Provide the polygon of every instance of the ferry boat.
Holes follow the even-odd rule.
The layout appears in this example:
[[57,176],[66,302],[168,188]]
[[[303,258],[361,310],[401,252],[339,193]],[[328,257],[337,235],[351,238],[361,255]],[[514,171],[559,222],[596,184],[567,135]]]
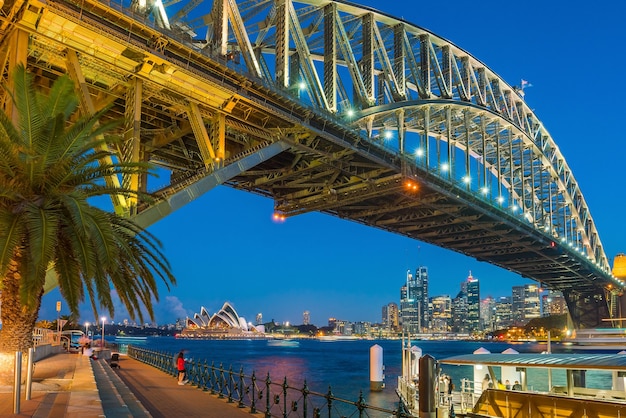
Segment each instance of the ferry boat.
[[626,350],[626,328],[597,328],[595,329],[586,329],[574,330],[570,336],[563,339],[561,344],[569,349],[576,350],[609,351],[616,352]]
[[[410,370],[412,358],[410,348],[403,356],[403,375],[399,379],[397,391],[402,405],[407,413],[416,416],[422,416],[424,407],[420,407],[417,394],[431,398],[425,405],[432,404],[438,417],[452,416],[452,410],[456,416],[489,417],[529,417],[540,416],[577,418],[590,417],[615,417],[626,416],[626,354],[520,354],[515,352],[496,354],[473,354],[451,357],[438,361],[432,372],[440,366],[471,366],[474,371],[474,379],[463,379],[458,390],[449,395],[438,395],[437,384],[438,376],[432,374],[430,379],[425,379],[424,374],[428,375],[428,371],[420,370],[417,379],[412,373],[416,370]],[[502,388],[482,388],[482,381],[486,373],[494,383],[506,376],[512,383],[515,379],[520,383],[517,390]],[[546,375],[545,390],[534,390],[527,376],[532,369],[543,369]],[[593,387],[585,377],[592,373],[601,374],[601,380],[605,382],[604,387]],[[561,384],[553,384],[557,375]],[[409,362],[406,376],[405,359]],[[422,383],[426,388],[418,387]]]

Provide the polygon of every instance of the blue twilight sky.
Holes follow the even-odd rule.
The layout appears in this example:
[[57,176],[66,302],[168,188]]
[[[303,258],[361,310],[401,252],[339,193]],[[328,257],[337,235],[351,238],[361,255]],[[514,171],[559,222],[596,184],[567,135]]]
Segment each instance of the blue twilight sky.
[[[529,282],[516,275],[447,250],[321,214],[308,214],[289,219],[283,224],[272,223],[273,201],[220,186],[150,228],[163,242],[179,284],[170,291],[162,288],[156,309],[157,323],[173,322],[176,317],[191,316],[204,305],[212,314],[226,301],[231,302],[240,315],[252,322],[259,311],[264,319],[301,324],[303,311],[310,310],[312,323],[325,326],[329,317],[355,321],[380,321],[381,307],[390,302],[399,302],[399,291],[408,270],[424,264],[429,268],[430,295],[456,294],[469,271],[481,282],[481,297],[510,295],[512,286]],[[623,29],[626,7],[613,0],[585,1],[539,1],[509,2],[498,0],[475,2],[449,0],[436,7],[436,2],[360,0],[359,4],[366,5],[430,30],[467,51],[514,86],[524,79],[533,85],[526,89],[526,101],[546,127],[559,146],[575,176],[589,205],[607,255],[612,260],[617,253],[626,252],[624,213],[626,178],[626,141],[622,132],[626,86],[624,80],[626,33]],[[41,318],[56,318],[55,303],[60,295],[55,291],[44,297]],[[93,314],[85,304],[81,321],[93,321]],[[121,307],[116,310],[115,322],[129,317]]]

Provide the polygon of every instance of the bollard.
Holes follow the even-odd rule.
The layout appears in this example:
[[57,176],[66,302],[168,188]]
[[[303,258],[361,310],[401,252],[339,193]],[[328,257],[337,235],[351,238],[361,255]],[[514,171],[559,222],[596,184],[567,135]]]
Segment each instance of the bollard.
[[13,410],[14,414],[20,414],[20,400],[21,378],[21,374],[22,352],[18,350],[15,354],[14,379],[14,406]]
[[384,376],[383,369],[384,371],[383,358],[383,349],[380,345],[376,344],[370,347],[370,391],[382,391],[384,387]]
[[30,347],[28,353],[27,372],[25,392],[25,400],[31,400],[32,385],[33,371],[33,366],[34,348]]
[[420,378],[418,383],[419,391],[419,418],[435,418],[436,414],[436,398],[435,385],[437,377],[435,359],[429,355],[425,355],[420,358],[419,363]]

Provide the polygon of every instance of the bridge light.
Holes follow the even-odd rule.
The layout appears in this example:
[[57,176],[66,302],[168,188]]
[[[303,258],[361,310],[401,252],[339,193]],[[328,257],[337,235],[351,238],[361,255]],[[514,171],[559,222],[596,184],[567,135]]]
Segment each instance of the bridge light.
[[443,163],[441,166],[441,171],[445,172],[449,170],[449,164],[447,163]]
[[391,131],[388,130],[384,132],[384,138],[387,139],[391,139],[392,137],[393,136]]
[[415,182],[410,180],[406,180],[404,184],[405,188],[409,191],[417,191],[418,189],[418,184]]
[[504,203],[504,197],[502,196],[498,196],[497,200],[500,204]]
[[286,217],[285,215],[277,212],[274,212],[272,217],[275,222],[279,222],[281,223],[285,221]]
[[353,117],[355,113],[353,109],[349,108],[351,109],[347,109],[346,114],[349,118]]
[[483,187],[481,190],[481,191],[483,195],[487,195],[488,191],[488,188],[487,187]]
[[299,91],[300,90],[305,90],[306,88],[306,83],[304,81],[300,81],[298,84]]
[[417,148],[415,152],[416,156],[421,157],[424,155],[424,150],[420,148]]
[[517,212],[517,211],[519,208],[515,203],[511,208],[511,209],[513,212]]
[[556,243],[553,241],[550,242],[550,247],[553,248],[555,248],[556,247]]
[[471,180],[469,176],[464,176],[463,178],[463,182],[467,184],[469,184]]

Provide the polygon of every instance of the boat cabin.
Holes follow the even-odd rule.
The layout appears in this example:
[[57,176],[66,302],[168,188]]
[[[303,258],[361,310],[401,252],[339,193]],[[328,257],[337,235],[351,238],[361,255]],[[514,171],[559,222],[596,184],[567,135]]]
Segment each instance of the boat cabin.
[[[524,417],[537,416],[553,416],[574,418],[587,416],[612,417],[626,416],[626,354],[489,354],[464,355],[443,359],[438,362],[442,365],[472,366],[474,370],[473,382],[461,384],[461,399],[471,398],[471,402],[465,402],[460,413],[471,413],[475,416]],[[512,383],[518,380],[519,386],[510,388],[494,386],[483,389],[483,379],[495,382],[507,380]]]

